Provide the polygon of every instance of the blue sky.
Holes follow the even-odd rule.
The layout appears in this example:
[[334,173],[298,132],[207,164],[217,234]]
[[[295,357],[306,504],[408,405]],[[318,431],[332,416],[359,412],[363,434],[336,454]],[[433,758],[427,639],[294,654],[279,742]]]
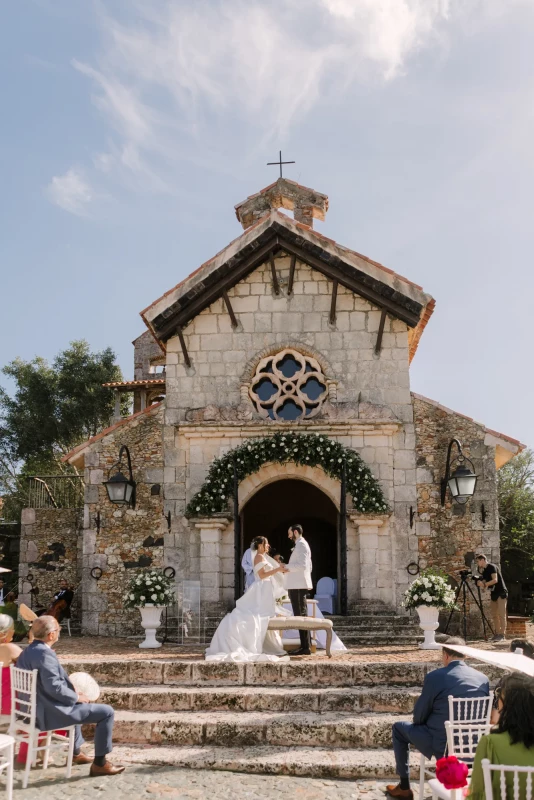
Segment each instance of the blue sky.
[[0,196],[2,293],[0,321],[0,365],[17,356],[51,358],[71,340],[86,337],[94,350],[113,345],[125,376],[133,375],[131,342],[144,328],[137,313],[241,232],[232,207],[276,178],[276,168],[264,166],[282,151],[297,162],[285,175],[329,195],[330,211],[318,230],[421,284],[438,302],[412,365],[412,389],[534,446],[532,346],[534,131],[534,0],[131,0],[21,0],[2,8],[0,60],[3,90],[0,160],[4,189]]

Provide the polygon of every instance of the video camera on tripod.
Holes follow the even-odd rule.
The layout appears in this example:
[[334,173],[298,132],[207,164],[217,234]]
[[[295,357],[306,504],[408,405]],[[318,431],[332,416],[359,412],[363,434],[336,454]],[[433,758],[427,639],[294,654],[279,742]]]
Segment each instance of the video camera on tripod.
[[[463,637],[467,642],[467,591],[470,594],[472,599],[479,610],[481,615],[485,641],[488,637],[486,627],[494,635],[493,629],[484,612],[479,582],[483,580],[483,576],[474,573],[475,552],[469,552],[464,555],[465,569],[459,571],[460,581],[455,597],[455,605],[457,604],[460,597],[462,598],[461,607],[463,630]],[[444,633],[448,633],[449,626],[455,609],[452,609]],[[469,582],[470,578],[475,584],[478,597],[475,594]]]
[[[478,587],[478,581],[483,580],[483,576],[479,575],[473,573],[471,569],[466,569],[458,571],[460,576],[462,580],[466,580],[469,578],[475,582]],[[465,559],[466,558],[471,554],[466,554]]]

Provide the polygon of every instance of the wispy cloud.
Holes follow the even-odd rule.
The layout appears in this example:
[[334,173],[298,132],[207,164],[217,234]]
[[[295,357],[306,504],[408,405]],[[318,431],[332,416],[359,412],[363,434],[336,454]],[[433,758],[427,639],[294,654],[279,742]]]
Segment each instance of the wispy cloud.
[[74,169],[70,169],[63,175],[53,177],[47,188],[47,193],[51,201],[64,210],[79,216],[86,216],[88,212],[88,208],[93,198],[93,194],[91,188],[80,172]]
[[[98,5],[102,32],[102,48],[91,64],[75,60],[72,66],[91,81],[93,101],[110,127],[108,152],[99,152],[92,161],[101,178],[127,183],[129,189],[154,192],[174,192],[180,167],[186,161],[218,169],[221,131],[233,129],[245,158],[273,141],[282,142],[296,121],[304,118],[327,96],[341,96],[355,83],[377,84],[395,80],[407,72],[414,55],[445,40],[456,21],[486,16],[522,0],[409,0],[279,0],[275,3],[253,0],[130,0],[127,15],[122,19],[107,13],[105,5]],[[83,213],[87,188],[77,171],[71,170],[59,180],[75,213]]]

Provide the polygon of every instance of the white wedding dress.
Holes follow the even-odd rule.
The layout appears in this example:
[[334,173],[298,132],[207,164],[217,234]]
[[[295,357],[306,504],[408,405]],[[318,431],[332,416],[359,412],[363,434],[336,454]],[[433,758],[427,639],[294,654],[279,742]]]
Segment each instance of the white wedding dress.
[[278,573],[270,578],[261,579],[258,574],[263,567],[269,570],[279,565],[264,554],[261,561],[254,568],[256,580],[237,601],[234,610],[225,616],[219,625],[206,652],[206,661],[231,662],[263,662],[290,661],[283,648],[280,636],[276,631],[267,631],[269,619],[277,614],[276,598],[284,595],[286,591],[283,584],[282,574]]

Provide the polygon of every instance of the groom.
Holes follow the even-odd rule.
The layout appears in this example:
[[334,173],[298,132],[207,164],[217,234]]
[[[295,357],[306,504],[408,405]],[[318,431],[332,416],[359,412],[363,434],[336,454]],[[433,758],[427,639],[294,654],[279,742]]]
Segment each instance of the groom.
[[[293,541],[295,545],[286,568],[285,584],[288,590],[294,616],[307,616],[307,593],[312,587],[311,573],[312,569],[311,552],[309,545],[303,537],[303,529],[300,524],[290,526],[288,533],[288,538]],[[290,655],[311,655],[311,648],[310,631],[299,630],[301,647]]]

